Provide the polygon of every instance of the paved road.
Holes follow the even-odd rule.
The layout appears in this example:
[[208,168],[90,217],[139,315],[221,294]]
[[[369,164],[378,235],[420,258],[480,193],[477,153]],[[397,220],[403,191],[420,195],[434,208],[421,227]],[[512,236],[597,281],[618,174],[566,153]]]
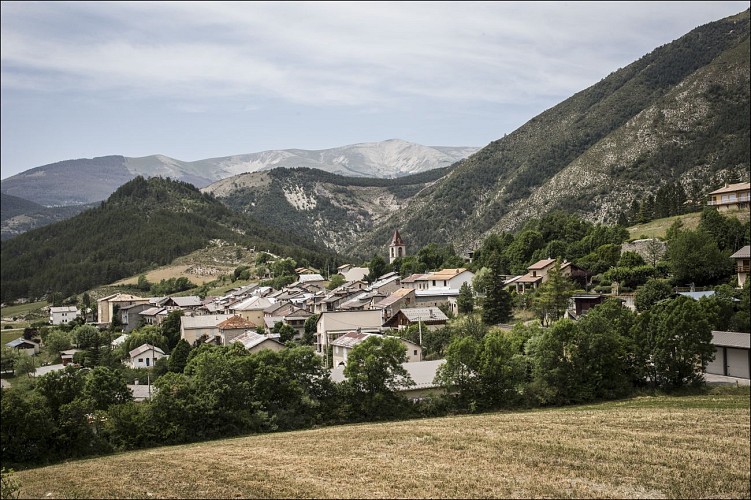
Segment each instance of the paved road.
[[742,385],[749,386],[751,381],[747,379],[710,374],[705,374],[705,379],[708,384],[727,385]]

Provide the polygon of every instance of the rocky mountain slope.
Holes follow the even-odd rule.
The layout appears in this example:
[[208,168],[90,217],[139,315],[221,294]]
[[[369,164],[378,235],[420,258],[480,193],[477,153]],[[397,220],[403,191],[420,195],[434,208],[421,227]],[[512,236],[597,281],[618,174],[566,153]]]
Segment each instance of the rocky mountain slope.
[[[272,177],[233,178],[207,188],[234,208],[284,222],[295,220],[294,230],[300,235],[313,234],[317,240],[342,252],[366,258],[382,249],[395,227],[414,249],[431,242],[452,243],[458,251],[472,249],[488,233],[517,230],[525,221],[556,209],[566,210],[593,222],[616,223],[634,202],[642,201],[665,186],[679,185],[695,203],[728,180],[748,181],[751,145],[749,12],[701,26],[672,43],[664,45],[536,117],[512,133],[492,143],[446,171],[444,178],[411,184],[404,177],[402,196],[390,196],[393,187],[350,185],[342,178],[334,182],[317,179],[303,180],[300,172],[285,172]],[[267,207],[270,202],[275,207],[273,215]]]
[[136,158],[109,156],[90,159],[69,160],[34,168],[3,180],[0,189],[2,193],[12,195],[46,206],[57,206],[83,204],[104,200],[120,186],[139,175],[145,177],[161,176],[190,183],[200,188],[224,178],[248,172],[263,171],[281,167],[286,168],[306,167],[356,177],[394,178],[448,166],[476,151],[475,147],[430,147],[395,139],[380,142],[364,143],[316,151],[297,149],[275,150],[187,162],[159,155]]

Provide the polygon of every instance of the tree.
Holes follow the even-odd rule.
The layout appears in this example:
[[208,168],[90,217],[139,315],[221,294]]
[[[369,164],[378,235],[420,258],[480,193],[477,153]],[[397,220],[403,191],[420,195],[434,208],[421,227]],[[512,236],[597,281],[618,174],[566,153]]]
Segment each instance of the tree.
[[181,319],[184,314],[184,310],[176,310],[170,311],[160,326],[163,336],[167,338],[167,346],[170,351],[177,345],[181,337]]
[[343,275],[339,274],[335,274],[330,276],[329,282],[326,287],[327,290],[333,290],[344,284],[346,281]]
[[405,399],[397,393],[398,389],[415,385],[402,363],[407,362],[406,349],[400,338],[373,335],[353,348],[350,353],[344,370],[350,403],[353,408],[354,416],[369,418],[383,418],[398,415]]
[[489,258],[491,274],[490,288],[486,291],[486,295],[482,302],[482,321],[487,325],[494,325],[507,322],[511,318],[512,312],[512,302],[509,292],[505,289],[504,280],[501,271],[501,260],[499,254],[495,254]]
[[630,268],[635,267],[642,266],[646,264],[644,260],[641,255],[636,252],[630,251],[626,251],[621,253],[620,257],[616,265],[619,267],[626,267]]
[[699,285],[707,285],[717,283],[727,279],[730,275],[732,264],[728,256],[721,252],[711,234],[701,230],[694,231],[686,230],[678,233],[676,237],[669,242],[667,252],[674,283],[684,285],[692,283]]
[[457,305],[459,314],[464,314],[471,313],[474,309],[474,298],[472,290],[470,285],[466,282],[461,285],[457,299]]
[[645,252],[648,260],[648,264],[653,267],[657,267],[657,263],[662,259],[665,253],[665,244],[656,238],[652,238],[646,243],[645,248]]
[[378,255],[374,255],[368,265],[369,273],[366,277],[366,280],[370,283],[374,282],[381,276],[387,272],[388,266],[386,262],[382,257]]
[[184,371],[191,349],[190,344],[184,339],[180,339],[180,340],[172,351],[168,359],[168,366],[170,372],[181,373]]
[[691,298],[680,296],[672,300],[660,302],[639,316],[632,329],[631,335],[634,342],[636,358],[641,367],[643,380],[659,387],[676,388],[686,385],[703,383],[703,371],[714,356],[711,328],[699,303]]
[[16,363],[20,355],[18,351],[11,347],[3,345],[2,350],[0,357],[0,371],[5,372],[11,372],[15,370]]
[[36,370],[36,365],[35,356],[23,355],[17,359],[15,366],[15,371],[16,375],[27,375],[31,376]]
[[563,317],[568,306],[569,299],[572,296],[575,285],[562,274],[559,260],[555,260],[547,274],[547,279],[536,291],[532,301],[533,307],[544,324],[549,324]]
[[54,329],[48,333],[44,343],[45,347],[50,358],[55,359],[60,357],[60,351],[70,349],[71,345],[71,334],[59,329]]
[[320,315],[314,314],[306,319],[304,325],[304,333],[302,339],[302,343],[305,345],[313,345],[315,342],[315,335],[317,331],[317,323]]
[[94,409],[101,410],[107,410],[111,405],[124,403],[132,399],[132,395],[123,376],[116,370],[101,366],[97,366],[91,371],[86,378],[83,388],[82,395],[93,402]]
[[666,280],[658,279],[650,279],[642,286],[637,289],[635,297],[635,306],[638,312],[644,312],[660,301],[671,297],[674,293],[673,289]]
[[466,408],[472,410],[476,408],[479,394],[479,381],[476,376],[479,369],[479,360],[480,342],[474,338],[469,336],[453,337],[446,350],[446,362],[438,368],[436,375],[436,381],[446,388],[448,393],[455,392],[457,405],[461,408]]

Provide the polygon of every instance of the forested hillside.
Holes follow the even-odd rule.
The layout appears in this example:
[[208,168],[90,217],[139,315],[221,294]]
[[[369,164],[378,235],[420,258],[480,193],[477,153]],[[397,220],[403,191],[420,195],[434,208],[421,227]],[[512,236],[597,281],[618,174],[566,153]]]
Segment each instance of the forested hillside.
[[36,203],[18,197],[0,193],[0,236],[2,240],[8,239],[29,230],[69,218],[92,206],[89,205],[78,205],[59,207],[45,207]]
[[288,233],[270,228],[249,217],[235,213],[208,194],[203,194],[190,184],[167,179],[138,177],[122,186],[98,207],[85,211],[73,218],[26,233],[2,243],[1,297],[3,302],[22,297],[39,297],[51,292],[59,292],[66,296],[142,272],[152,266],[167,264],[175,258],[206,246],[212,239],[233,242],[295,258],[298,262],[316,265],[328,257],[324,249],[305,245]]

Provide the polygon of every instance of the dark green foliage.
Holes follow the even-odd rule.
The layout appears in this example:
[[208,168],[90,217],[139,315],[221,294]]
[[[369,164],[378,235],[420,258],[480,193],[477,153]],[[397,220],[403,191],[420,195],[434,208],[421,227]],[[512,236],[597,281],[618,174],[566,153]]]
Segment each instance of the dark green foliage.
[[631,334],[634,343],[636,366],[641,369],[641,380],[658,387],[675,388],[703,382],[703,371],[714,355],[714,348],[711,343],[712,338],[711,327],[705,316],[702,306],[696,301],[688,297],[680,296],[674,299],[660,302],[638,317]]
[[370,419],[392,418],[402,413],[406,399],[396,391],[398,387],[407,387],[415,384],[401,364],[407,361],[406,350],[399,338],[371,336],[351,350],[344,371],[346,379],[342,388],[352,418],[357,419],[363,418]]
[[666,280],[658,279],[649,279],[645,284],[637,289],[635,299],[635,306],[638,312],[643,312],[648,310],[655,304],[662,300],[670,298],[674,294],[674,290]]
[[167,338],[167,348],[171,351],[177,345],[180,340],[181,334],[180,330],[181,326],[181,319],[184,314],[184,310],[178,309],[169,312],[167,316],[160,325],[162,335]]
[[170,354],[168,362],[168,368],[170,372],[181,373],[184,371],[191,349],[190,343],[181,338]]
[[137,177],[120,188],[98,207],[85,211],[73,218],[29,232],[2,243],[1,295],[4,302],[20,297],[40,297],[52,288],[67,296],[140,273],[153,266],[166,264],[178,257],[208,245],[210,240],[217,239],[268,249],[276,254],[293,256],[298,261],[317,262],[329,253],[318,247],[302,248],[292,235],[264,226],[248,216],[237,214],[209,195],[203,194],[190,184],[156,177],[148,179]]
[[465,314],[473,312],[474,308],[474,295],[470,285],[465,282],[460,288],[459,295],[457,298],[457,306],[459,314]]
[[719,248],[716,241],[711,234],[698,228],[696,232],[690,230],[680,231],[668,244],[667,256],[673,276],[673,281],[676,285],[685,286],[693,283],[698,286],[708,285],[724,281],[730,277],[732,268],[732,262],[729,258],[729,252],[723,253]]

